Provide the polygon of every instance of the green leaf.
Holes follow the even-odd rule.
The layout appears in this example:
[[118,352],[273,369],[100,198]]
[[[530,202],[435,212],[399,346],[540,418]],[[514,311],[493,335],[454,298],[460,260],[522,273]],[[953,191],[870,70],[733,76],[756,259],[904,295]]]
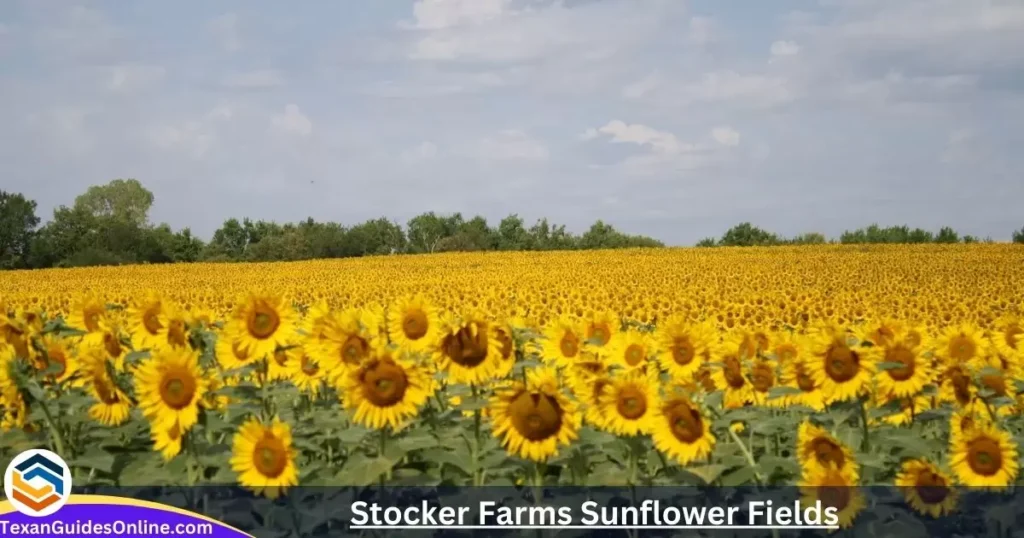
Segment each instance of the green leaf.
[[471,464],[466,458],[444,448],[431,449],[425,450],[420,454],[425,460],[435,463],[442,468],[446,464],[468,476],[472,475]]
[[355,457],[348,460],[341,471],[335,478],[342,480],[347,484],[355,486],[367,486],[375,484],[379,482],[381,476],[389,471],[393,468],[395,462],[387,458],[375,457],[377,458]]
[[706,484],[711,484],[730,468],[723,465],[715,464],[709,464],[701,466],[685,468],[685,471],[698,477]]
[[91,449],[81,456],[69,462],[69,466],[85,469],[94,469],[106,473],[111,473],[113,469],[115,461],[114,455],[98,447]]
[[797,395],[803,393],[799,388],[786,386],[777,386],[773,387],[769,390],[768,397],[770,399],[774,399],[790,395]]
[[724,487],[734,487],[754,483],[755,475],[754,469],[748,466],[742,466],[722,476],[720,484]]

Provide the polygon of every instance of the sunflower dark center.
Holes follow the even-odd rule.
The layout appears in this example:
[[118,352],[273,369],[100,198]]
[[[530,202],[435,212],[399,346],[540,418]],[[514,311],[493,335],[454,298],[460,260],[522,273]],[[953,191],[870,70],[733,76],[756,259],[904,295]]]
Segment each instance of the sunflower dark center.
[[670,351],[674,362],[681,366],[687,366],[693,361],[696,355],[694,346],[688,337],[683,336],[674,338]]
[[475,368],[484,362],[488,354],[488,328],[485,324],[476,323],[475,325],[463,327],[454,334],[446,336],[443,343],[443,347],[448,358],[461,366],[468,368]]
[[513,356],[514,346],[514,342],[511,336],[504,330],[499,329],[495,333],[495,337],[498,341],[500,345],[500,351],[502,358],[506,360],[511,358]]
[[363,388],[364,397],[377,407],[390,407],[402,401],[408,388],[408,379],[403,368],[391,361],[378,361],[363,370],[360,380]]
[[103,341],[104,347],[109,355],[115,358],[121,356],[122,348],[120,341],[114,334],[108,332],[103,334]]
[[186,408],[192,403],[196,390],[196,380],[188,373],[170,372],[165,375],[160,386],[160,394],[163,401],[167,406],[175,410],[180,410]]
[[951,358],[958,362],[964,362],[974,357],[977,349],[977,345],[973,339],[966,335],[961,334],[952,338],[949,343],[948,351]]
[[751,382],[755,389],[760,392],[768,392],[774,385],[774,373],[772,369],[769,365],[762,363],[758,363],[753,368],[751,374]]
[[983,374],[980,379],[982,386],[994,392],[994,397],[1002,397],[1007,395],[1007,385],[1005,377],[1000,374]]
[[846,464],[845,455],[841,447],[833,440],[822,437],[817,437],[811,443],[811,449],[818,463],[826,467],[831,464],[841,469]]
[[405,313],[402,319],[402,330],[406,337],[411,340],[418,340],[424,337],[428,333],[429,324],[427,316],[425,312],[419,309],[413,309]]
[[738,358],[731,356],[724,359],[723,370],[723,374],[726,381],[729,386],[735,389],[739,389],[743,387],[746,381],[742,374],[741,366]]
[[902,366],[887,370],[888,375],[895,381],[905,381],[909,379],[914,375],[916,367],[916,362],[914,354],[911,350],[901,345],[897,345],[892,347],[888,347],[885,352],[885,362],[900,363]]
[[369,353],[369,343],[364,339],[355,335],[349,335],[340,349],[341,360],[345,363],[351,365],[358,365]]
[[796,378],[799,389],[805,392],[810,392],[816,389],[816,385],[813,378],[808,374],[803,365],[798,365],[797,368]]
[[607,324],[599,323],[591,326],[588,331],[587,339],[595,341],[597,345],[604,346],[610,339],[611,335],[611,331]]
[[574,358],[579,352],[579,338],[572,331],[566,331],[563,335],[559,343],[559,349],[562,355],[567,358]]
[[102,314],[103,310],[97,307],[86,308],[86,310],[83,317],[87,332],[96,332],[99,328],[99,320]]
[[168,330],[168,343],[176,347],[184,347],[186,344],[187,327],[184,321],[179,319],[171,320]]
[[272,337],[275,333],[280,325],[281,321],[277,311],[264,301],[258,301],[250,313],[248,320],[248,330],[251,336],[258,339],[266,339]]
[[637,344],[632,344],[625,350],[624,359],[627,365],[631,366],[635,366],[641,363],[645,357],[645,351],[643,347]]
[[100,377],[93,378],[93,385],[99,400],[106,405],[112,405],[120,403],[120,399],[116,391],[110,382],[105,379]]
[[823,485],[818,488],[818,497],[821,501],[823,506],[835,508],[837,512],[841,512],[849,503],[851,499],[850,487],[844,484],[839,484],[840,480],[836,479],[834,484]]
[[838,383],[846,382],[855,378],[858,373],[860,368],[858,354],[845,345],[835,344],[829,348],[825,358],[825,369],[828,376],[834,381]]
[[319,371],[319,367],[317,363],[309,358],[307,355],[303,355],[301,361],[300,366],[303,373],[309,376],[316,375]]
[[1003,458],[1001,448],[997,441],[986,436],[982,436],[970,441],[967,446],[967,461],[972,471],[980,475],[987,476],[992,476],[998,473],[1002,468]]
[[775,353],[777,360],[781,363],[785,363],[793,359],[797,355],[797,351],[793,345],[789,344],[782,344],[777,347]]
[[563,421],[563,411],[555,398],[549,395],[540,393],[522,392],[509,404],[508,411],[513,426],[517,432],[529,441],[536,442],[551,438],[560,431]]
[[945,500],[950,493],[946,480],[942,476],[930,471],[923,471],[916,476],[915,489],[918,495],[924,503],[931,505],[938,504]]
[[668,404],[663,410],[672,434],[674,438],[683,443],[688,444],[694,443],[703,437],[704,431],[703,419],[698,410],[694,408],[688,403],[683,401]]
[[623,417],[629,420],[636,420],[643,416],[647,410],[647,399],[645,394],[635,387],[627,386],[620,390],[617,396],[616,408],[619,414]]
[[160,306],[152,306],[143,313],[142,322],[145,329],[150,335],[157,335],[162,330],[163,326],[159,319]]
[[268,478],[276,478],[282,474],[287,466],[287,451],[282,441],[268,431],[255,445],[253,453],[253,465],[260,474]]

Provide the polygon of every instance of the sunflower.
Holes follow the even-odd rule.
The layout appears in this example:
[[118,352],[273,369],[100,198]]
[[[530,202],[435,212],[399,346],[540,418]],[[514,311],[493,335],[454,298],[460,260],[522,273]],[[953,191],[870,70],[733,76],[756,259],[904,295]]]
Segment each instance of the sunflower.
[[153,449],[161,454],[162,458],[166,461],[171,460],[181,452],[182,446],[182,432],[177,422],[174,422],[167,427],[159,428],[151,425],[151,430],[150,434],[153,445]]
[[53,370],[48,376],[48,380],[55,383],[62,383],[72,379],[77,373],[78,363],[74,346],[71,340],[58,337],[52,334],[44,334],[37,344],[42,351],[36,358],[35,367],[41,371]]
[[493,322],[492,326],[494,333],[493,338],[498,342],[499,348],[499,356],[495,372],[495,377],[500,378],[504,378],[512,374],[517,358],[517,347],[515,337],[515,333],[513,324],[507,320]]
[[176,422],[184,434],[197,422],[199,402],[206,394],[209,384],[198,364],[198,354],[184,349],[166,348],[153,353],[151,357],[140,365],[135,373],[136,387],[140,408],[155,428],[168,428]]
[[388,312],[388,332],[391,342],[409,351],[422,351],[426,350],[435,343],[440,321],[437,309],[424,295],[420,294],[404,298],[396,302]]
[[909,505],[919,513],[936,518],[952,513],[956,506],[958,499],[958,492],[952,485],[952,480],[936,466],[928,461],[917,459],[912,459],[904,462],[898,475],[895,480],[895,485],[903,490],[904,497]]
[[727,344],[716,346],[715,354],[720,358],[721,366],[712,370],[711,377],[717,390],[723,391],[723,404],[726,409],[735,409],[754,402],[754,391],[753,386],[744,374],[743,364],[739,355],[739,348]]
[[257,356],[242,345],[242,340],[236,336],[228,332],[222,332],[217,335],[215,347],[215,353],[218,365],[226,372],[258,363]]
[[275,499],[289,488],[298,484],[298,472],[295,464],[296,452],[292,445],[292,436],[290,426],[276,417],[268,425],[253,417],[245,422],[234,436],[230,464],[233,470],[238,473],[240,485],[268,498]]
[[669,395],[655,408],[651,423],[652,439],[655,448],[662,453],[674,459],[681,465],[687,465],[692,462],[705,459],[710,455],[717,441],[711,431],[711,421],[706,417],[697,404],[684,394],[678,391]]
[[599,311],[594,313],[588,318],[584,324],[584,335],[585,345],[593,350],[602,354],[616,347],[616,343],[622,323],[620,317],[608,311]]
[[897,333],[903,332],[904,324],[897,320],[889,318],[884,318],[873,322],[868,325],[864,339],[876,346],[883,346],[896,339]]
[[557,454],[560,448],[568,445],[577,438],[582,419],[575,403],[560,391],[556,370],[550,368],[538,368],[527,372],[527,383],[517,382],[495,391],[489,406],[493,435],[502,440],[502,444],[510,454],[534,461],[542,462]]
[[111,377],[106,361],[91,361],[84,380],[88,391],[96,401],[88,410],[89,416],[101,424],[111,427],[121,425],[129,419],[133,402]]
[[447,373],[448,382],[455,384],[481,385],[494,378],[501,359],[501,342],[496,338],[489,322],[481,314],[469,315],[464,323],[452,323],[443,333],[434,352],[434,360],[438,369]]
[[214,370],[204,372],[204,375],[209,381],[206,394],[199,402],[200,406],[205,409],[215,411],[220,411],[224,410],[231,404],[232,400],[230,396],[222,393],[218,393],[219,390],[227,386],[226,380]]
[[331,309],[326,300],[321,299],[309,306],[304,316],[298,324],[299,329],[310,339],[316,342],[323,338],[327,329],[333,322],[335,318],[332,314]]
[[909,397],[921,392],[926,385],[932,382],[933,373],[931,367],[931,362],[925,355],[925,349],[909,340],[903,333],[894,333],[885,338],[882,343],[865,349],[864,355],[869,357],[873,363],[889,363],[894,367],[882,370],[875,378],[878,392],[895,397]]
[[403,349],[393,350],[379,348],[356,369],[336,369],[334,383],[338,386],[345,408],[353,412],[353,421],[377,430],[389,427],[393,430],[398,430],[403,422],[416,416],[418,410],[431,396],[435,388],[432,378],[424,368],[416,364]]
[[715,337],[714,329],[708,324],[692,324],[687,316],[675,315],[666,320],[664,324],[658,326],[656,334],[658,353],[657,358],[662,367],[675,381],[687,381],[692,378],[705,363],[709,361]]
[[157,347],[186,348],[189,344],[189,332],[192,324],[192,320],[188,311],[178,307],[172,303],[166,302],[163,305],[163,314],[166,325],[165,334],[165,338],[158,341]]
[[288,357],[289,376],[293,384],[302,391],[313,396],[318,395],[322,389],[323,383],[328,377],[330,370],[322,367],[318,360],[306,351],[304,345],[287,350]]
[[292,307],[281,295],[267,293],[261,294],[251,293],[241,299],[225,328],[225,332],[238,342],[239,346],[256,359],[261,359],[272,354],[277,347],[286,345],[295,332],[296,315]]
[[963,365],[974,366],[987,357],[989,349],[989,341],[983,335],[982,331],[973,325],[964,323],[946,328],[934,341],[934,355],[946,366]]
[[751,398],[754,404],[769,407],[784,407],[785,401],[781,398],[769,398],[769,394],[772,388],[776,386],[779,377],[775,362],[767,359],[760,358],[756,358],[752,360],[749,371],[749,378],[751,389]]
[[812,473],[818,473],[833,468],[848,476],[852,483],[859,479],[859,466],[854,457],[853,451],[823,429],[806,420],[799,427],[797,434],[797,457],[805,475]]
[[853,399],[864,394],[869,390],[875,367],[869,353],[855,341],[856,339],[840,326],[834,325],[823,328],[812,337],[807,358],[804,364],[815,381],[820,387],[827,403],[839,402]]
[[603,393],[611,387],[612,381],[607,372],[597,374],[589,375],[582,375],[571,388],[576,397],[583,405],[583,418],[589,424],[599,429],[606,429],[606,420],[600,403]]
[[939,401],[952,403],[962,406],[969,406],[974,400],[977,392],[977,388],[974,384],[972,379],[973,373],[966,365],[957,364],[946,367],[939,379]]
[[863,510],[866,505],[863,493],[857,486],[855,479],[832,466],[823,468],[817,468],[803,477],[800,484],[802,506],[812,506],[819,502],[824,509],[832,508],[837,512],[839,528],[847,528],[851,527],[856,516]]
[[128,311],[128,330],[131,336],[132,347],[136,350],[142,350],[154,348],[166,340],[166,332],[167,324],[162,307],[164,300],[162,296],[155,292],[150,291],[141,296]]
[[100,331],[104,327],[107,316],[107,305],[99,296],[93,293],[86,293],[77,298],[73,303],[71,307],[65,322],[68,326],[88,333]]
[[1014,360],[1018,361],[1024,359],[1024,319],[1016,315],[1004,315],[995,322],[993,331],[990,337],[992,347],[1001,355],[1005,357],[1009,360]]
[[543,331],[543,340],[540,351],[543,360],[548,361],[561,368],[570,368],[584,355],[583,347],[585,339],[584,326],[572,318],[563,316],[546,327]]
[[611,362],[627,370],[636,369],[645,370],[650,358],[656,354],[653,340],[649,335],[634,328],[629,328],[618,337],[616,342],[609,349],[608,356]]
[[950,464],[960,483],[970,487],[979,487],[997,490],[1006,488],[1017,479],[1019,467],[1017,446],[1009,433],[992,424],[980,422],[969,429],[963,430],[953,444]]
[[309,353],[327,370],[342,368],[350,369],[357,368],[370,354],[372,349],[386,344],[380,337],[379,333],[375,336],[372,330],[373,325],[367,325],[363,322],[374,322],[370,319],[364,319],[363,312],[357,309],[347,309],[341,312],[330,314],[322,323],[318,339],[310,341]]
[[782,407],[797,406],[805,406],[821,413],[826,408],[824,396],[821,390],[821,386],[810,374],[804,359],[797,359],[788,362],[782,367],[781,380],[782,384],[801,391],[776,398],[783,401],[778,405]]
[[633,370],[611,378],[608,386],[601,391],[597,402],[604,421],[604,428],[617,435],[630,436],[650,433],[653,411],[658,407],[658,381],[656,377],[640,370]]
[[778,363],[780,367],[784,368],[793,361],[798,360],[801,356],[801,351],[803,346],[802,337],[793,331],[787,330],[776,332],[771,339],[772,343],[768,351],[769,356],[775,359]]

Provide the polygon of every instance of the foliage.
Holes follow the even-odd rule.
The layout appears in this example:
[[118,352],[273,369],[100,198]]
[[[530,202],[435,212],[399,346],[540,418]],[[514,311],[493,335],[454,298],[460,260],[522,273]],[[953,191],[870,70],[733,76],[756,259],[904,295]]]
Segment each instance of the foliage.
[[0,190],[0,269],[24,268],[26,258],[33,233],[40,219],[35,215],[36,201],[26,199],[23,195]]

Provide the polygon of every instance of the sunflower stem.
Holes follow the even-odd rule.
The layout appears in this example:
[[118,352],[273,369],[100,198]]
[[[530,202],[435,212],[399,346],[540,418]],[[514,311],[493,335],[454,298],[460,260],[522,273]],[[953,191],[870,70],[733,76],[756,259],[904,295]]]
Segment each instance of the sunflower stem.
[[473,486],[482,486],[480,462],[480,455],[481,437],[480,433],[481,429],[481,410],[478,403],[479,393],[478,387],[474,384],[472,387],[472,393],[474,405],[476,408],[474,411],[474,441],[472,453],[473,469]]
[[860,400],[860,415],[862,426],[862,441],[861,448],[865,453],[870,451],[869,423],[868,418],[866,398],[861,397]]
[[755,481],[759,487],[764,485],[764,480],[757,466],[756,460],[744,442],[740,438],[732,428],[726,428],[732,440],[738,445],[746,460],[753,472]]
[[63,458],[70,458],[74,456],[68,452],[61,429],[53,417],[48,407],[44,401],[37,401],[43,411],[44,417],[46,423],[56,450],[58,454]]

